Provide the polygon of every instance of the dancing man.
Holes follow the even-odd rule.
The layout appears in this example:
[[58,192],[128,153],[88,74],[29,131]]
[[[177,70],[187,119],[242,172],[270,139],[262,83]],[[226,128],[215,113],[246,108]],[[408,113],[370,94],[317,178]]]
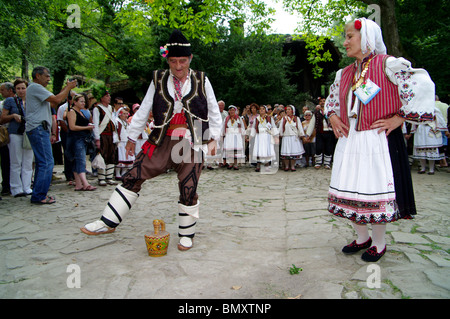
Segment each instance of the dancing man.
[[196,222],[199,217],[199,203],[196,191],[203,164],[203,154],[215,154],[221,130],[222,120],[217,102],[210,82],[203,72],[190,69],[192,57],[190,43],[179,30],[175,30],[170,37],[168,42],[160,51],[161,55],[167,58],[169,70],[153,71],[153,79],[140,108],[134,115],[129,128],[126,150],[129,155],[135,155],[135,142],[145,127],[150,112],[154,112],[154,129],[138,154],[132,168],[123,176],[123,183],[115,189],[99,220],[84,226],[81,230],[88,235],[104,234],[113,232],[127,214],[138,197],[143,182],[164,173],[170,168],[177,172],[179,181],[179,237],[178,250],[187,250],[193,247],[193,240],[195,233]]

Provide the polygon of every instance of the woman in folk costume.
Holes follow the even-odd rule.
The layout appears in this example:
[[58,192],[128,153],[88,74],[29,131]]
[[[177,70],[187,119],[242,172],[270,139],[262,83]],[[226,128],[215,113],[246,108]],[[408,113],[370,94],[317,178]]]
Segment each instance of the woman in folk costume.
[[113,232],[127,214],[138,197],[143,182],[164,173],[169,169],[173,169],[177,174],[180,197],[178,205],[179,227],[178,250],[187,250],[193,247],[193,241],[200,205],[196,191],[203,165],[203,154],[215,153],[222,126],[222,119],[212,86],[204,72],[189,69],[192,56],[190,43],[179,30],[175,30],[171,35],[165,47],[161,47],[160,54],[167,59],[169,70],[153,71],[153,79],[139,110],[134,115],[128,131],[127,154],[133,156],[135,152],[135,142],[145,127],[151,111],[154,114],[154,127],[149,138],[136,158],[132,168],[124,175],[122,184],[115,189],[99,220],[85,225],[81,230],[86,234],[95,235]]
[[279,131],[275,124],[273,117],[267,115],[267,107],[264,105],[260,105],[260,113],[257,117],[251,129],[251,135],[253,138],[253,156],[257,161],[257,167],[255,171],[260,172],[260,164],[263,163],[267,166],[271,163],[270,162],[276,159],[276,155],[274,145],[276,143],[278,143],[278,137]]
[[256,158],[253,157],[254,137],[252,137],[251,132],[255,122],[259,114],[259,106],[255,103],[251,103],[250,106],[250,113],[248,114],[247,133],[246,131],[247,141],[247,147],[246,145],[247,151],[246,149],[248,160],[252,166],[256,166],[256,162],[257,162]]
[[[313,167],[315,164],[315,138],[316,132],[314,128],[310,134],[310,136],[306,135],[303,144],[305,151],[306,167],[310,166],[309,165],[309,161],[311,158],[311,163]],[[304,114],[304,121],[302,122],[302,126],[305,133],[307,133],[313,115],[311,111],[310,110],[306,110]]]
[[116,154],[116,146],[113,140],[113,135],[116,130],[115,120],[113,116],[113,107],[110,105],[111,97],[105,85],[98,85],[92,88],[92,92],[98,103],[93,110],[93,120],[94,128],[93,130],[96,147],[99,151],[104,160],[106,165],[106,169],[98,169],[98,181],[100,186],[113,185],[117,183],[113,181],[114,173],[114,168],[117,161]]
[[223,143],[223,156],[229,166],[227,167],[230,169],[238,170],[238,162],[245,160],[244,146],[245,126],[242,120],[237,113],[237,107],[233,105],[229,106],[228,115],[225,119],[223,127],[222,136],[224,136]]
[[[336,147],[328,198],[329,202],[329,211],[336,216],[347,218],[353,222],[358,238],[343,248],[343,253],[353,253],[365,249],[361,259],[370,262],[378,261],[386,252],[386,224],[401,219],[411,219],[416,212],[412,182],[407,153],[400,125],[406,120],[421,124],[433,119],[434,84],[425,70],[412,68],[410,62],[402,58],[396,58],[387,55],[380,28],[375,22],[362,18],[346,25],[346,35],[344,45],[348,56],[356,58],[355,63],[337,72],[335,81],[330,88],[330,92],[325,105],[326,112],[338,141]],[[372,237],[369,236],[367,224],[372,224]]]
[[132,155],[128,156],[125,147],[128,140],[128,125],[129,107],[121,107],[117,113],[117,117],[116,121],[117,125],[117,133],[115,133],[118,152],[118,163],[116,166],[116,179],[121,180],[124,174],[132,165],[136,157]]
[[422,125],[413,124],[411,128],[411,133],[414,133],[414,139],[413,158],[420,160],[421,170],[417,173],[424,174],[426,170],[426,161],[429,160],[429,175],[433,175],[434,173],[435,162],[445,158],[444,153],[439,153],[439,148],[443,146],[443,141],[442,137],[444,132],[448,131],[446,122],[440,110],[435,106],[435,116],[434,120]]
[[282,118],[279,126],[280,136],[282,137],[281,142],[281,146],[280,157],[284,163],[284,170],[287,171],[296,171],[295,166],[296,161],[301,158],[301,157],[305,152],[301,138],[305,135],[302,124],[300,120],[295,114],[295,107],[292,105],[288,105],[286,108],[286,115]]

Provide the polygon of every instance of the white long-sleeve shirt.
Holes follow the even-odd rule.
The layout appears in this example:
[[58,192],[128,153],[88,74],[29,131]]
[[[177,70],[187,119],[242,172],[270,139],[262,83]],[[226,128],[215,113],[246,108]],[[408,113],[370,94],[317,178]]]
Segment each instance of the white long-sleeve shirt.
[[[153,81],[152,81],[138,111],[134,114],[128,130],[128,138],[133,141],[137,140],[139,136],[145,128],[149,114],[152,110],[155,91],[155,86]],[[207,102],[210,134],[214,140],[219,140],[222,126],[222,118],[218,104],[211,84],[208,78],[205,76],[205,91]],[[191,89],[191,84],[190,80],[186,80],[181,89],[183,96],[189,93]],[[169,80],[168,83],[168,92],[175,101],[175,90],[173,81]],[[197,151],[200,146],[205,153],[207,152],[207,145],[192,145]],[[179,113],[183,110],[177,102],[174,109],[174,113]]]

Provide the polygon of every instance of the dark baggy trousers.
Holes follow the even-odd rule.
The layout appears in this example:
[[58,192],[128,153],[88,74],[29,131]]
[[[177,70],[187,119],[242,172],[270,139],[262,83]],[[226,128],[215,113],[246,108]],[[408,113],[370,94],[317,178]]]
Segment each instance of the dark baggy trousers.
[[122,186],[127,189],[136,193],[139,192],[144,181],[156,177],[161,174],[166,173],[168,169],[172,169],[178,174],[180,198],[179,199],[180,204],[188,206],[192,206],[196,205],[198,200],[197,189],[199,179],[203,165],[203,155],[201,150],[197,152],[192,149],[188,140],[177,137],[166,136],[160,146],[156,147],[150,158],[143,150],[138,154],[132,167],[123,177],[123,181]]

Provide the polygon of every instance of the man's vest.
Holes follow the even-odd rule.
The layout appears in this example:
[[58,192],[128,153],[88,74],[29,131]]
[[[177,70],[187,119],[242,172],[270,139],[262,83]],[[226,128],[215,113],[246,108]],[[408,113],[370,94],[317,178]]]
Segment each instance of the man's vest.
[[[200,71],[193,71],[190,78],[191,84],[191,90],[187,95],[183,97],[181,102],[183,106],[187,124],[191,134],[193,144],[202,144],[206,143],[210,140],[210,136],[206,133],[209,127],[208,120],[208,108],[205,90],[205,73]],[[172,118],[175,104],[174,100],[168,91],[168,82],[170,78],[170,70],[158,70],[153,72],[153,80],[155,87],[155,91],[152,110],[154,118],[154,123],[156,127],[152,131],[148,139],[151,144],[158,146],[161,144],[167,132],[169,125],[168,121]]]

